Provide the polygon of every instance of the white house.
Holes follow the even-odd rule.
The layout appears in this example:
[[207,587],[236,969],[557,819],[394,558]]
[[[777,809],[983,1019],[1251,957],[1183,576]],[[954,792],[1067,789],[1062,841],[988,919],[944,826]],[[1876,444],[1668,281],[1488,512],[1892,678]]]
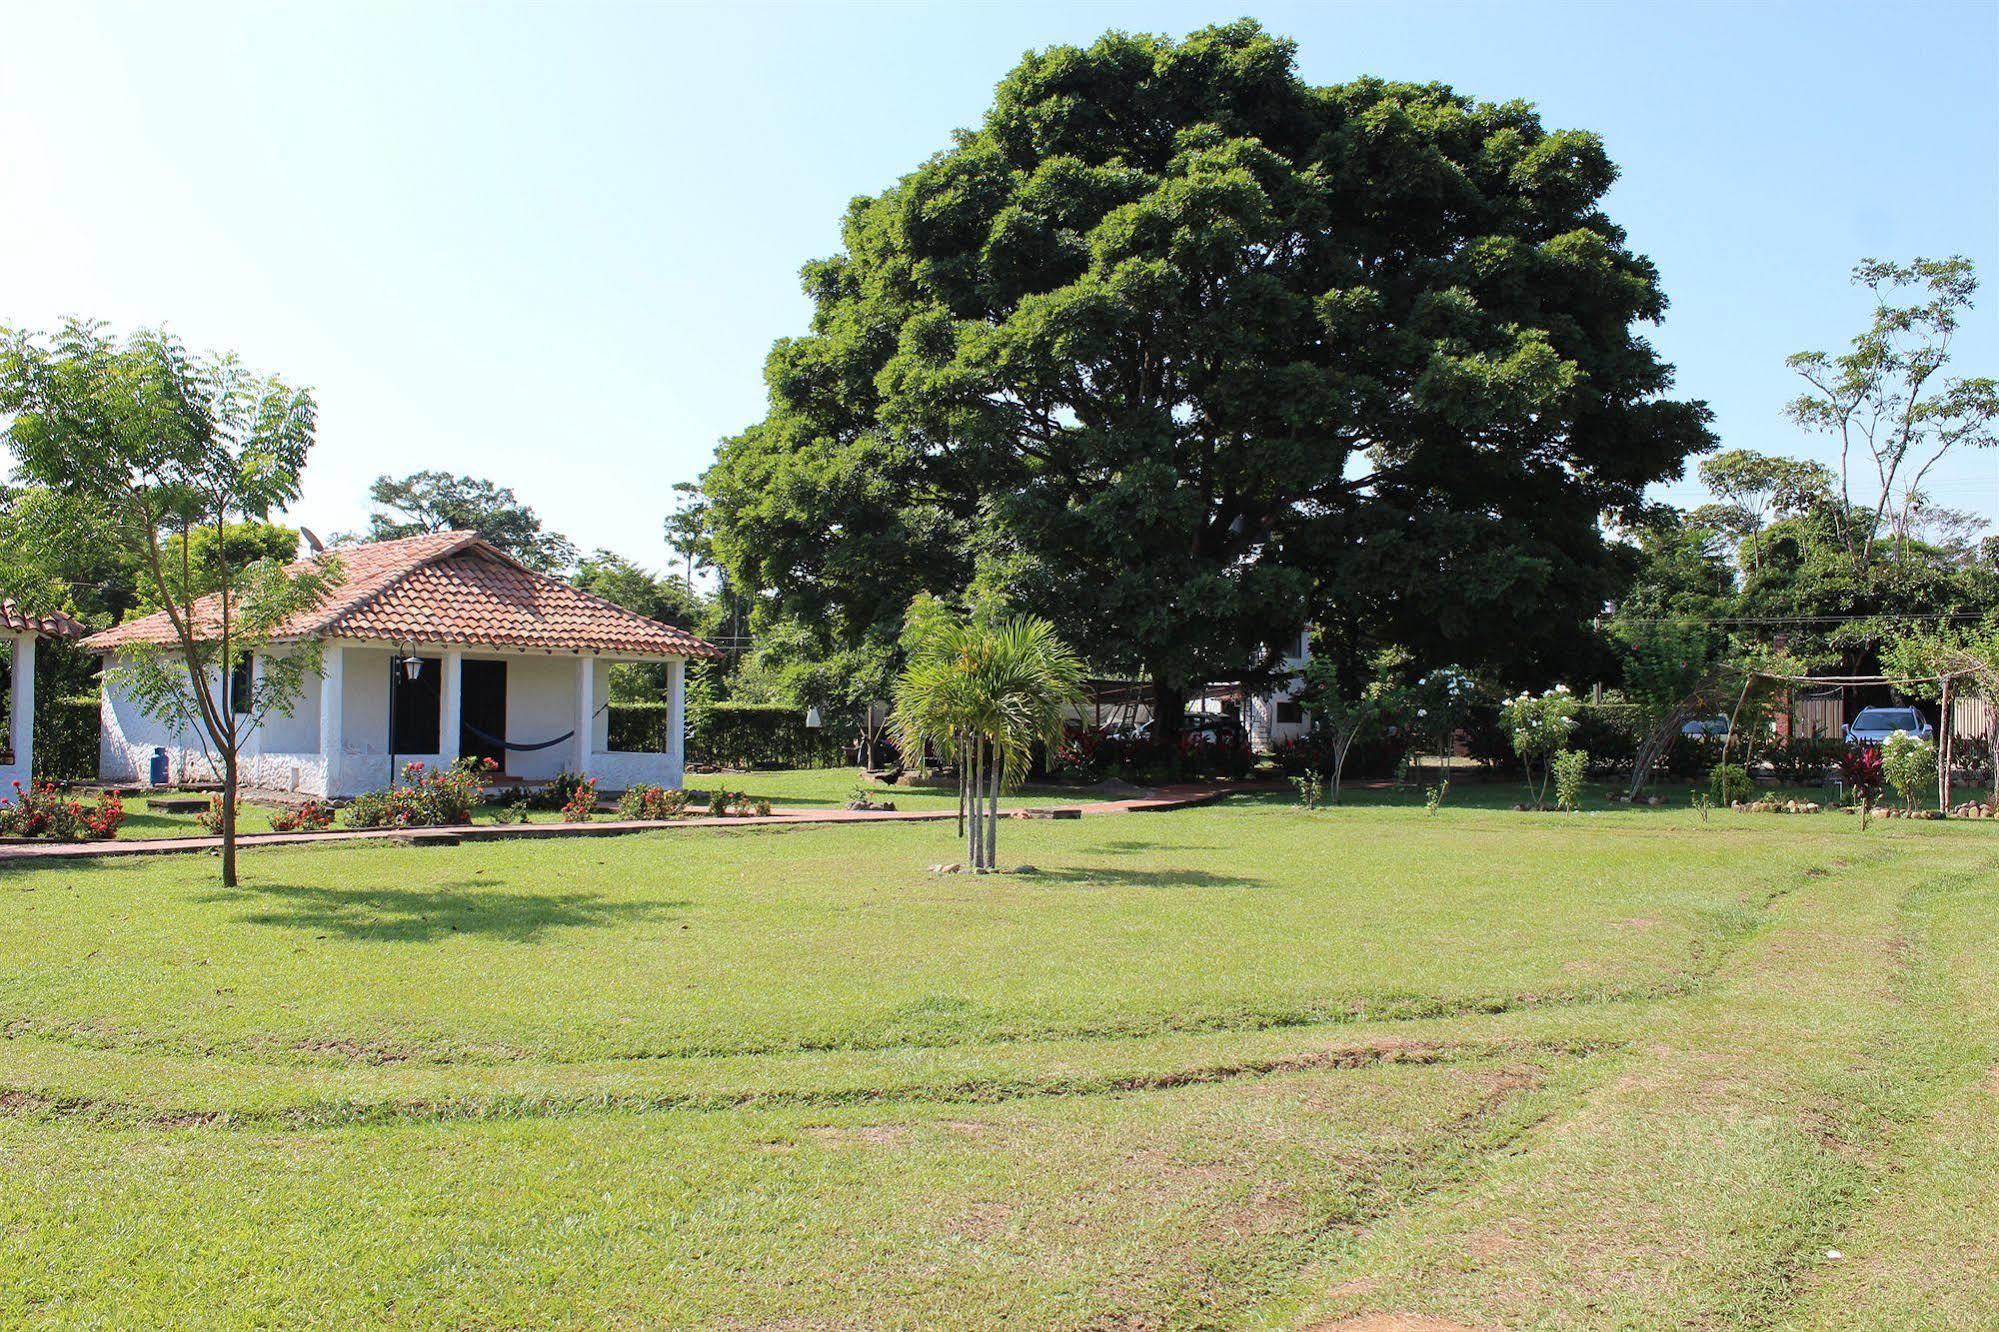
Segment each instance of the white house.
[[[393,772],[412,760],[446,765],[464,754],[494,758],[505,776],[534,782],[565,769],[596,777],[607,792],[645,781],[677,788],[684,773],[684,667],[689,659],[720,657],[720,650],[691,634],[619,607],[523,566],[471,532],[457,531],[338,549],[314,558],[338,561],[338,580],[318,607],[285,627],[277,642],[318,641],[322,658],[289,716],[268,715],[241,750],[240,776],[246,786],[344,797],[388,786]],[[171,732],[110,682],[103,693],[99,772],[106,781],[144,781],[156,749],[165,749],[172,780],[211,779],[219,769],[198,734]],[[666,740],[659,752],[617,752],[609,746],[609,670],[616,663],[665,662],[668,682]],[[84,641],[115,669],[120,652],[137,644],[172,645],[174,632],[163,612],[120,625]],[[263,665],[259,658],[239,663],[228,686],[216,679],[217,695],[248,711],[249,682]],[[214,624],[217,608],[198,602],[196,623]]]
[[5,691],[7,709],[3,740],[5,748],[0,748],[0,798],[11,798],[12,783],[18,781],[25,787],[31,783],[33,762],[36,643],[40,639],[71,639],[84,637],[84,626],[62,613],[36,617],[23,612],[12,598],[0,599],[0,631],[10,642],[6,655],[8,681]]
[[1284,676],[1264,693],[1250,695],[1244,701],[1244,727],[1251,746],[1258,751],[1267,751],[1287,741],[1302,738],[1309,729],[1308,719],[1297,699],[1303,685],[1302,671],[1310,658],[1310,631],[1301,631],[1295,640],[1286,646],[1281,666]]

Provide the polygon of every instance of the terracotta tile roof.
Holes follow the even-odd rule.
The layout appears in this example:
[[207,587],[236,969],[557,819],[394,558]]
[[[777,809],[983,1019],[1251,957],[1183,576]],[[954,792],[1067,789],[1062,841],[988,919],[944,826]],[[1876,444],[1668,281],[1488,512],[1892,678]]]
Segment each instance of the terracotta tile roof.
[[82,624],[59,611],[41,616],[33,616],[21,610],[13,598],[0,598],[0,629],[15,633],[32,633],[40,636],[58,639],[83,638],[88,632]]
[[[339,558],[341,578],[320,605],[286,625],[279,638],[336,637],[430,645],[466,645],[520,650],[720,658],[720,650],[691,634],[617,606],[549,576],[528,570],[471,532],[456,531],[337,549],[314,559]],[[107,652],[133,643],[167,644],[175,641],[171,623],[163,612],[122,624],[85,640],[85,648]],[[219,627],[219,605],[205,597],[195,606],[196,622],[208,633]]]

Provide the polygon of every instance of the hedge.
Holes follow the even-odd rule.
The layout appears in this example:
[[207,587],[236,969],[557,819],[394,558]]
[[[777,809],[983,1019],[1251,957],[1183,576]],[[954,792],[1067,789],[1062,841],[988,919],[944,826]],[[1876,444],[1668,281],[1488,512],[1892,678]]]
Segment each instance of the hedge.
[[99,700],[93,696],[37,700],[35,713],[34,765],[35,777],[55,781],[92,781],[98,776],[99,744],[101,718]]
[[783,705],[721,702],[708,705],[692,725],[689,746],[691,758],[735,768],[777,767],[834,767],[843,761],[845,734],[806,726],[804,710]]

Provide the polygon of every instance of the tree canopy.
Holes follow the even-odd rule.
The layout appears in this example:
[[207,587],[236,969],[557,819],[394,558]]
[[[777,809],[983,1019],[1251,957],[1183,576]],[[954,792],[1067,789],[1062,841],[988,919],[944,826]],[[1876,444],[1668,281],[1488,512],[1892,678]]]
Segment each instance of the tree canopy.
[[717,561],[784,614],[837,615],[854,635],[896,616],[916,589],[995,591],[1046,617],[1099,668],[1149,676],[1170,718],[1185,686],[1274,666],[1277,646],[1313,616],[1363,614],[1381,633],[1454,660],[1518,669],[1553,663],[1579,643],[1619,574],[1597,524],[1711,444],[1703,405],[1666,398],[1672,374],[1633,327],[1664,312],[1656,274],[1599,206],[1617,172],[1594,134],[1546,128],[1525,102],[1482,103],[1444,87],[1369,80],[1317,88],[1298,78],[1292,45],[1246,20],[1172,39],[1122,34],[1031,54],[1001,82],[982,123],[883,193],[849,206],[840,253],[805,269],[813,325],[771,351],[769,415],[723,447],[706,480]]
[[511,489],[480,478],[427,469],[401,478],[379,476],[370,487],[370,500],[377,510],[370,515],[366,540],[379,541],[450,530],[472,530],[525,565],[540,572],[557,573],[568,569],[576,562],[577,549],[563,534],[545,530],[534,510],[522,503]]

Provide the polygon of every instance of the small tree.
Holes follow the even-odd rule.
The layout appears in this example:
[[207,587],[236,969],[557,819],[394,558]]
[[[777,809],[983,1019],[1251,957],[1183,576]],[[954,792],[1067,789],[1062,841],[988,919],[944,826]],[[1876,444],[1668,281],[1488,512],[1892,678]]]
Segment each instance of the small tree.
[[1544,809],[1552,759],[1555,754],[1565,748],[1567,739],[1576,724],[1575,716],[1578,701],[1565,685],[1558,685],[1538,695],[1525,691],[1502,704],[1501,719],[1510,736],[1513,748],[1522,760],[1536,809]]
[[994,870],[1000,793],[1024,777],[1035,745],[1059,743],[1067,713],[1083,698],[1084,666],[1046,621],[1031,616],[993,622],[976,616],[964,621],[931,603],[911,619],[910,662],[895,686],[894,726],[906,753],[920,753],[926,743],[939,746],[957,757],[970,809],[966,826],[968,863],[975,872]]
[[1716,706],[1725,670],[1726,637],[1699,622],[1665,621],[1656,623],[1611,625],[1610,635],[1621,651],[1625,694],[1632,704],[1639,740],[1627,795],[1634,800],[1642,793],[1658,763],[1688,721]]
[[1358,690],[1350,689],[1333,655],[1315,653],[1303,668],[1299,704],[1309,712],[1314,728],[1325,736],[1331,748],[1331,765],[1327,776],[1326,803],[1339,804],[1344,765],[1354,744],[1366,731],[1384,722],[1391,710],[1379,679]]
[[1907,812],[1913,813],[1923,788],[1935,773],[1937,757],[1936,745],[1905,731],[1898,731],[1886,738],[1881,747],[1881,765],[1884,776],[1902,798]]
[[[289,713],[307,673],[318,670],[317,647],[308,641],[279,654],[268,652],[285,623],[318,602],[338,571],[334,561],[292,570],[266,557],[239,564],[239,544],[227,539],[233,523],[261,519],[297,497],[301,470],[314,438],[315,408],[310,393],[246,371],[234,356],[194,356],[164,331],[140,330],[121,344],[98,324],[71,320],[51,338],[18,331],[0,332],[0,410],[15,414],[5,433],[20,469],[29,479],[82,501],[143,568],[142,582],[173,625],[174,646],[167,650],[133,649],[119,669],[123,685],[150,715],[194,732],[222,773],[222,879],[236,884],[235,829],[240,747],[267,713]],[[253,669],[248,698],[231,697],[231,680],[245,654],[260,654],[261,670]],[[204,568],[191,536],[204,528],[211,534]]]

